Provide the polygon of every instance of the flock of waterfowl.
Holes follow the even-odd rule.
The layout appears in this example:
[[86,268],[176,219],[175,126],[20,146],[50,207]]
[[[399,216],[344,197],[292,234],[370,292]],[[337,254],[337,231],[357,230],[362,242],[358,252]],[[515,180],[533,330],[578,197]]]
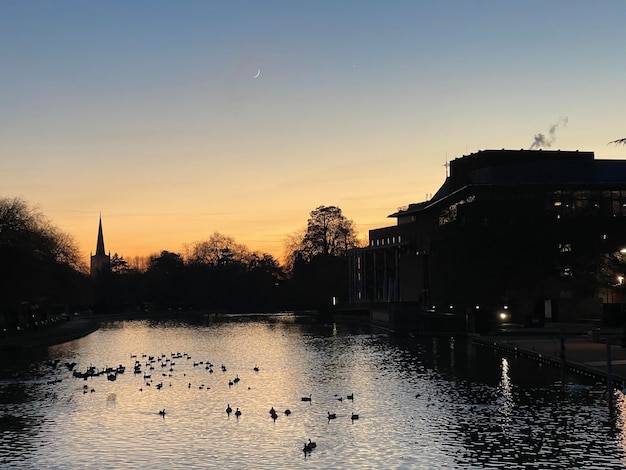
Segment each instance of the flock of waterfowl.
[[[139,393],[150,388],[160,390],[164,385],[163,379],[156,383],[152,375],[158,375],[155,371],[158,366],[161,370],[160,374],[162,379],[172,378],[175,371],[176,361],[182,360],[186,362],[191,361],[191,357],[188,353],[172,352],[169,356],[165,354],[155,355],[141,354],[139,359],[136,354],[130,354],[130,358],[134,359],[133,374],[142,377],[143,385],[138,389]],[[100,368],[90,365],[82,371],[75,369],[77,362],[65,362],[66,366],[74,378],[86,380],[105,375],[109,381],[115,381],[118,375],[125,373],[126,367],[121,364],[116,367],[107,366]],[[213,365],[210,361],[192,361],[191,364],[194,369],[201,366],[210,374],[214,374]],[[318,446],[310,438],[302,449],[306,456]],[[237,406],[234,411],[229,402],[225,410],[228,417],[232,413],[238,419],[243,413]],[[227,383],[229,388],[239,383],[241,379],[237,373],[234,378],[229,379]],[[339,401],[347,400],[354,401],[354,393],[344,396],[335,395],[335,399]],[[268,413],[275,422],[278,417],[278,412],[272,406]],[[94,393],[96,389],[84,384],[83,393]],[[300,401],[312,403],[312,394],[300,397]],[[337,414],[327,411],[328,422],[337,418]],[[167,414],[166,409],[160,409],[157,414],[164,418]],[[359,415],[353,412],[350,417],[352,422],[359,419]],[[288,408],[281,413],[289,417],[293,412]],[[201,390],[211,388],[202,383],[196,386]],[[223,374],[229,369],[222,363],[220,367]],[[50,365],[56,368],[60,361],[55,359]],[[256,374],[260,372],[259,366],[255,365],[252,369]],[[188,382],[187,387],[192,389],[192,383]],[[170,381],[169,387],[173,386]]]

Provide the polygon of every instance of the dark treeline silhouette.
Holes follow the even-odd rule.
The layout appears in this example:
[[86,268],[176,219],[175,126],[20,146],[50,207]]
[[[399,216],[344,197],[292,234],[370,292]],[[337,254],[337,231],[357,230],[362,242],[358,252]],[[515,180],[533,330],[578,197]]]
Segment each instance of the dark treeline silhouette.
[[116,253],[110,259],[110,270],[91,278],[73,239],[55,227],[39,212],[20,199],[0,199],[0,328],[12,330],[18,327],[31,327],[43,324],[51,317],[80,310],[92,310],[99,313],[118,312],[203,309],[230,312],[262,312],[297,309],[313,309],[329,307],[335,298],[338,302],[347,300],[347,251],[358,245],[353,222],[344,217],[340,209],[333,206],[321,206],[312,211],[305,230],[298,236],[291,236],[287,245],[286,262],[284,266],[269,254],[252,251],[232,238],[216,232],[207,239],[186,245],[183,253],[164,251],[150,256],[143,270]]
[[329,307],[335,298],[337,302],[347,300],[347,250],[358,246],[354,224],[343,215],[340,209],[334,206],[320,206],[311,212],[306,229],[299,235],[290,237],[287,250],[287,263],[283,266],[269,254],[250,251],[246,246],[236,243],[233,238],[216,232],[209,239],[195,242],[187,246],[184,254],[164,251],[149,258],[145,272],[130,268],[127,261],[115,254],[111,261],[112,272],[100,282],[109,282],[106,310],[143,309],[209,309],[225,311],[247,311],[259,312],[292,309],[315,309]]
[[270,255],[251,254],[248,259],[235,259],[230,255],[219,263],[213,264],[192,259],[186,260],[180,254],[162,250],[160,254],[151,256],[148,263],[148,269],[142,273],[135,271],[113,272],[107,277],[112,284],[108,308],[116,310],[137,309],[139,305],[144,309],[172,310],[189,309],[207,309],[229,311],[269,311],[288,308],[281,290],[286,279],[283,271]]
[[68,304],[81,305],[88,304],[90,290],[86,267],[82,262],[76,245],[72,238],[55,227],[35,208],[31,207],[24,201],[18,198],[0,198],[0,330],[34,327],[47,323],[52,315],[67,310]]

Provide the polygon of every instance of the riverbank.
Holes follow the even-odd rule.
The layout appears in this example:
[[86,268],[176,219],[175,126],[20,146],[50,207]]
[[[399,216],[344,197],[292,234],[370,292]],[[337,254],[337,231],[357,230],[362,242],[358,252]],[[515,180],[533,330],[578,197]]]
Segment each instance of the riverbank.
[[603,328],[582,324],[549,324],[542,328],[523,328],[506,331],[497,334],[471,337],[474,344],[502,351],[515,356],[523,357],[557,367],[562,367],[580,374],[597,377],[606,381],[610,378],[615,387],[626,388],[626,347],[622,346],[622,330]]
[[68,319],[60,320],[49,326],[35,330],[29,330],[16,333],[0,338],[0,350],[18,350],[39,347],[46,347],[62,343],[83,337],[97,330],[100,322],[96,318],[84,317],[69,317]]
[[120,321],[124,320],[176,318],[193,316],[205,318],[209,321],[215,320],[223,312],[207,311],[156,311],[154,312],[131,312],[104,314],[92,314],[66,317],[66,319],[60,319],[49,325],[35,329],[29,329],[11,333],[5,336],[0,337],[0,351],[32,349],[52,346],[84,337],[97,330],[101,324],[112,321]]

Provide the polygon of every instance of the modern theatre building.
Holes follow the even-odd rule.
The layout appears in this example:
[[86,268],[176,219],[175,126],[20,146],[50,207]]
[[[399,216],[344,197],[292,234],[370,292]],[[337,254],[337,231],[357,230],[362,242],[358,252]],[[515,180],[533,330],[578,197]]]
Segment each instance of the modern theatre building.
[[450,172],[441,188],[428,201],[410,204],[389,215],[397,220],[396,225],[369,231],[369,246],[350,252],[350,304],[368,312],[373,323],[392,324],[423,315],[445,315],[460,319],[468,329],[485,329],[498,320],[541,326],[545,321],[566,321],[609,318],[620,322],[626,253],[626,160],[594,160],[594,152],[530,150],[484,150],[450,161]]

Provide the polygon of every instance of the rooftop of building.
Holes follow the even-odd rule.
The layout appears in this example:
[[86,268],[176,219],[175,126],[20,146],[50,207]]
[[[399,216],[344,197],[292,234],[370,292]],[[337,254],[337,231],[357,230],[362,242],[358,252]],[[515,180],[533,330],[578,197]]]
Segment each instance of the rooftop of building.
[[609,186],[626,188],[626,160],[595,160],[593,152],[584,151],[540,150],[484,150],[457,158],[450,162],[450,174],[439,189],[430,200],[419,203],[413,203],[388,216],[397,217],[420,211],[454,193],[468,186],[487,185],[547,185],[597,187]]

